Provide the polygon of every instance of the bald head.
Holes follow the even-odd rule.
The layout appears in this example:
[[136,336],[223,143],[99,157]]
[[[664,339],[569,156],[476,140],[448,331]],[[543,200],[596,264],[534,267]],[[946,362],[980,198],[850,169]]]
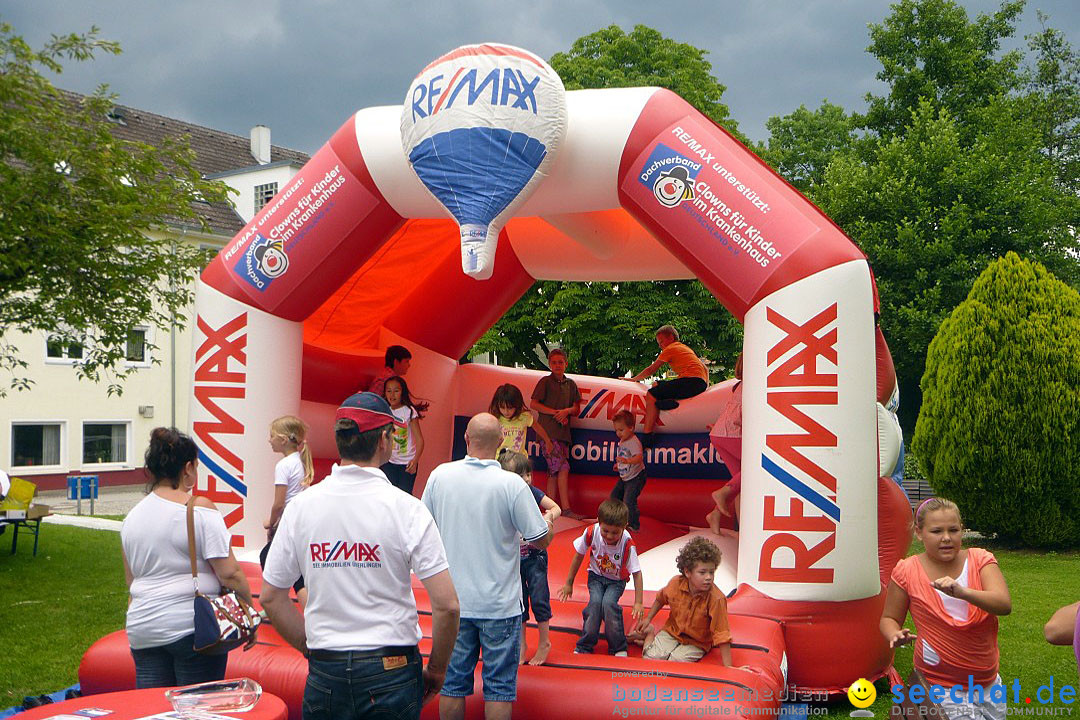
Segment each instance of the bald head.
[[480,413],[473,417],[469,422],[466,429],[465,437],[469,456],[481,459],[495,459],[497,450],[502,443],[502,434],[499,422],[495,416],[488,413]]

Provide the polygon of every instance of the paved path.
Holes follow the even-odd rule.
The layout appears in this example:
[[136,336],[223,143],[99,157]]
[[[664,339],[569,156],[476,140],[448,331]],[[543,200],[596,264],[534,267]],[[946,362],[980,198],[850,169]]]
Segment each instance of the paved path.
[[[47,523],[117,531],[120,531],[121,521],[90,516],[90,500],[82,500],[82,516],[78,515],[78,502],[68,499],[66,490],[38,492],[34,502],[49,505],[53,514],[42,521]],[[125,516],[145,495],[145,489],[142,484],[101,488],[99,492],[99,498],[94,501],[94,515]]]

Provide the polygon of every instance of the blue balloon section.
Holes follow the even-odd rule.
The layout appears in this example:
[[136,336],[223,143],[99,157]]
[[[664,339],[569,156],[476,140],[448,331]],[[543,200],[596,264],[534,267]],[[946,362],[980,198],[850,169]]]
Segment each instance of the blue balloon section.
[[453,129],[424,139],[412,149],[409,159],[420,180],[452,214],[459,224],[488,225],[518,194],[531,179],[547,152],[544,144],[523,133],[487,127]]

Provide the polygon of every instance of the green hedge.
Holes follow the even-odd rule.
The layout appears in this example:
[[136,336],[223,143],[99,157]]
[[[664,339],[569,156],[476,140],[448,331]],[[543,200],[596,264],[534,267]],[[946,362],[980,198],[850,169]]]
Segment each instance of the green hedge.
[[943,322],[930,346],[922,382],[923,402],[911,447],[936,492],[959,503],[967,526],[1033,547],[1080,546],[1080,294],[1038,265],[1011,253],[991,263],[975,282],[966,300]]

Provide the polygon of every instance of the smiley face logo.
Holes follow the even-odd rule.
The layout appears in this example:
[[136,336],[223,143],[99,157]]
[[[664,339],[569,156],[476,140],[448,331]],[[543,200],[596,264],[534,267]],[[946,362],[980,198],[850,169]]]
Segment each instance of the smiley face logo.
[[660,204],[671,209],[678,205],[684,200],[694,199],[694,193],[688,170],[682,166],[677,166],[668,171],[660,174],[653,186],[653,193]]
[[864,709],[873,704],[876,699],[876,689],[873,684],[864,678],[858,678],[848,689],[847,693],[849,700],[853,706],[860,709]]

